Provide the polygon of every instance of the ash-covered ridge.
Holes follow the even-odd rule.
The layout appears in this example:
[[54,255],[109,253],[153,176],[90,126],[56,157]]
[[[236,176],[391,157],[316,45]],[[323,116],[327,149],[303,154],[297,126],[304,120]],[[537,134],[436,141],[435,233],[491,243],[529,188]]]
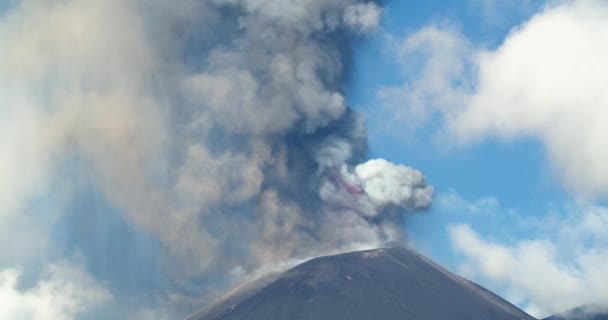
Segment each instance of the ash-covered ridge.
[[413,250],[405,248],[387,248],[354,252],[312,259],[277,276],[265,284],[247,287],[214,305],[208,307],[188,320],[327,320],[399,319],[418,320],[467,320],[476,319],[499,320],[533,320],[533,318],[498,296],[476,284],[451,273]]

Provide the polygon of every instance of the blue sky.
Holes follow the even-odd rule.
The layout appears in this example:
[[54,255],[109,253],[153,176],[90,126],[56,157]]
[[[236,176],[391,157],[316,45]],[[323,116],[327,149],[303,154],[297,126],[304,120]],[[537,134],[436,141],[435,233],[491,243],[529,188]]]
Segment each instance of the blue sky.
[[[379,108],[378,91],[383,87],[410,81],[410,75],[402,71],[394,57],[386,40],[387,34],[396,37],[404,37],[428,25],[439,24],[449,24],[458,29],[475,44],[490,48],[495,47],[505,39],[512,28],[527,20],[535,12],[514,8],[501,15],[501,22],[494,24],[480,12],[480,8],[472,1],[437,1],[420,2],[406,1],[389,1],[386,5],[382,25],[383,31],[361,41],[355,49],[355,71],[348,88],[349,103],[366,115],[370,144],[370,157],[380,157],[417,168],[425,173],[439,195],[455,192],[464,198],[472,200],[494,196],[504,206],[533,214],[542,214],[548,204],[561,201],[569,196],[554,179],[541,144],[531,138],[512,141],[487,141],[459,149],[447,151],[431,142],[432,137],[424,132],[416,136],[415,141],[401,134],[398,129],[386,129],[385,119],[374,117],[374,109]],[[432,207],[428,213],[411,218],[409,231],[414,241],[420,241],[433,250],[449,246],[444,235],[447,225],[443,217],[443,224],[437,224],[435,219],[451,213],[441,212],[441,208]],[[436,259],[455,267],[456,261],[446,259],[441,255],[435,255]],[[480,225],[482,232],[489,233],[494,231],[492,227]],[[437,123],[427,123],[429,127],[437,126]]]
[[[584,203],[601,208],[602,197],[588,197],[569,187],[560,176],[543,139],[533,134],[524,134],[501,139],[491,134],[461,146],[453,146],[448,139],[436,139],[446,119],[433,115],[413,131],[407,129],[408,114],[395,121],[387,120],[385,116],[376,116],[386,107],[378,92],[387,87],[402,87],[422,76],[417,64],[413,69],[402,68],[403,57],[395,52],[394,44],[403,42],[418,31],[430,26],[450,31],[466,41],[466,45],[487,52],[496,52],[509,38],[512,32],[516,35],[535,15],[550,11],[555,2],[516,1],[501,3],[494,1],[437,1],[387,1],[385,8],[381,31],[360,41],[355,50],[355,71],[347,90],[350,105],[366,115],[370,144],[370,155],[409,165],[422,171],[436,190],[435,200],[429,211],[406,218],[406,227],[410,240],[418,249],[452,270],[469,277],[502,294],[521,307],[538,316],[546,315],[551,307],[535,301],[535,295],[520,289],[513,279],[507,280],[494,274],[495,270],[475,271],[489,256],[477,259],[459,247],[454,225],[469,226],[479,238],[484,239],[490,251],[511,250],[515,252],[530,243],[559,241],[560,227],[550,230],[551,221],[567,221],[574,230],[588,209],[575,203]],[[576,272],[584,272],[574,256],[554,258],[559,270],[567,270],[571,265]],[[597,239],[591,237],[586,240],[594,250],[604,250]],[[451,52],[439,52],[437,56],[448,58]],[[392,110],[406,107],[407,101],[402,101],[403,105],[394,106]],[[464,76],[477,82],[475,74]],[[411,122],[420,121],[413,116]],[[543,282],[539,280],[537,285],[542,286]],[[472,90],[479,90],[475,84]],[[466,52],[473,55],[475,50]]]

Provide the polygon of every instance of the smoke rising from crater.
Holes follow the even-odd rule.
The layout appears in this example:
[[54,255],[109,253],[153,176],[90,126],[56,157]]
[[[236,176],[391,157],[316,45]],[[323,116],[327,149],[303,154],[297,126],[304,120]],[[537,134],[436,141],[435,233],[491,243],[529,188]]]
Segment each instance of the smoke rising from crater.
[[59,175],[57,168],[68,163],[74,180],[85,175],[109,204],[119,209],[138,230],[157,236],[172,259],[170,267],[182,280],[239,266],[251,270],[263,264],[298,257],[305,257],[399,239],[398,211],[420,209],[429,205],[433,191],[419,171],[378,159],[361,164],[366,152],[366,134],[362,118],[348,107],[342,88],[349,66],[350,40],[376,29],[381,11],[376,3],[353,0],[252,0],[164,1],[20,0],[0,18],[0,43],[7,43],[0,52],[0,123],[2,158],[0,167],[2,199],[11,199],[0,204],[1,215],[19,215],[28,208],[27,200],[58,185],[64,193],[76,197],[74,181]]

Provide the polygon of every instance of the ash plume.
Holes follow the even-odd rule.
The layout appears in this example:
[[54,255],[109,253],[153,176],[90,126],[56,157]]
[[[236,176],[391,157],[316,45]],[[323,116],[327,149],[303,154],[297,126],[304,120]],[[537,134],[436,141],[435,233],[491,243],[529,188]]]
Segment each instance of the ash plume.
[[[61,186],[69,195],[74,186],[57,174],[57,167],[68,159],[77,159],[77,165],[70,168],[74,177],[86,176],[110,205],[119,209],[138,230],[158,237],[170,258],[171,273],[181,280],[239,267],[250,271],[264,264],[381,243],[401,238],[400,213],[428,207],[433,191],[419,171],[382,160],[359,163],[366,157],[366,129],[360,116],[348,107],[342,88],[350,65],[351,40],[377,27],[381,9],[376,3],[354,0],[216,0],[154,1],[31,0],[18,2],[0,19],[0,42],[12,44],[0,51],[0,83],[2,104],[0,128],[14,131],[12,145],[19,145],[0,168],[8,173],[27,170],[27,177],[13,177],[19,186],[4,198],[23,199],[40,190],[40,184]],[[19,213],[25,200],[0,209]]]

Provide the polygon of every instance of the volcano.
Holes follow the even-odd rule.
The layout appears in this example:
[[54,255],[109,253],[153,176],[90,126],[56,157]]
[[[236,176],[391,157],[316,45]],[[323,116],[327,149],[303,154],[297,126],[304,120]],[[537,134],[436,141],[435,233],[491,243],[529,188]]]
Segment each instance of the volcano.
[[393,320],[473,320],[535,320],[533,318],[505,300],[476,284],[450,272],[411,249],[400,247],[354,252],[312,259],[268,280],[246,286],[213,305],[192,316],[189,320],[366,320],[372,319]]

